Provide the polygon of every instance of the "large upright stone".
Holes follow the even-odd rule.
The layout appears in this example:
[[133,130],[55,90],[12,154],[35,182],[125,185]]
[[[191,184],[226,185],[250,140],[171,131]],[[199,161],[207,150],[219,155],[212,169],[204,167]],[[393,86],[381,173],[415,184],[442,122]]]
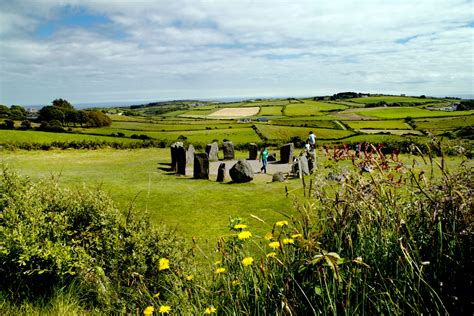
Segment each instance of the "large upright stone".
[[310,173],[312,174],[315,168],[315,164],[313,160],[311,159],[307,159],[308,161],[308,168]]
[[234,159],[234,146],[232,142],[230,141],[225,141],[223,144],[223,149],[224,159],[226,160],[230,160]]
[[177,174],[184,175],[185,175],[186,165],[186,151],[184,147],[181,146],[176,148],[177,169]]
[[193,178],[196,179],[209,179],[209,161],[207,153],[195,153],[194,157]]
[[249,153],[249,160],[257,160],[258,158],[258,146],[254,143],[250,143],[248,147]]
[[309,175],[310,173],[309,167],[308,160],[306,156],[303,155],[298,158],[300,166],[301,166],[301,170],[304,175]]
[[189,144],[186,154],[186,164],[193,164],[194,160],[194,156],[195,152],[194,147],[192,144]]
[[212,144],[207,144],[206,147],[206,152],[208,155],[208,156],[209,161],[218,161],[218,146],[217,142],[213,142]]
[[277,158],[276,153],[272,153],[268,155],[267,160],[269,162],[273,162],[277,161]]
[[183,147],[183,143],[181,142],[175,142],[170,146],[171,156],[171,168],[174,172],[177,168],[177,148],[179,147]]
[[219,182],[223,182],[225,178],[225,171],[226,165],[225,163],[221,163],[218,168],[217,178],[216,181]]
[[240,159],[237,162],[229,171],[230,176],[235,183],[241,183],[248,182],[252,180],[253,180],[254,174],[251,166],[247,161]]
[[283,163],[289,163],[293,161],[294,151],[294,144],[292,143],[287,143],[280,148],[280,162]]

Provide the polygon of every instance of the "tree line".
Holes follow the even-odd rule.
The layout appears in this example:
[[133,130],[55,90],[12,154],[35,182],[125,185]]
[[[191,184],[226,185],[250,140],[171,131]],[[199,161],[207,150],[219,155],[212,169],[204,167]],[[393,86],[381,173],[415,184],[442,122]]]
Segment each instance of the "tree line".
[[9,108],[4,105],[0,105],[0,117],[7,118],[0,126],[3,128],[14,128],[14,120],[18,120],[22,121],[21,126],[22,129],[27,129],[31,128],[31,121],[41,122],[40,130],[57,131],[63,131],[64,127],[80,125],[82,127],[97,127],[110,126],[112,122],[110,118],[104,113],[98,110],[77,110],[65,99],[60,98],[52,101],[52,105],[42,107],[39,111],[37,118],[28,119],[28,112],[21,106],[17,105],[13,105]]

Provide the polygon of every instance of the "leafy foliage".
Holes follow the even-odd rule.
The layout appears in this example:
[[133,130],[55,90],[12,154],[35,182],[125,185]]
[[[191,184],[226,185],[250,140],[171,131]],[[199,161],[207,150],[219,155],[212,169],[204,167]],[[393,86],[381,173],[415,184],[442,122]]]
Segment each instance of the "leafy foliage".
[[157,273],[158,260],[163,256],[170,258],[176,268],[184,266],[188,257],[182,243],[173,232],[152,227],[146,217],[136,217],[131,210],[122,213],[103,192],[83,190],[77,191],[62,189],[56,181],[45,181],[36,184],[26,178],[22,178],[4,169],[0,176],[0,273],[3,279],[0,287],[1,291],[11,293],[13,299],[36,298],[50,295],[54,288],[74,284],[80,289],[78,295],[87,298],[88,304],[99,306],[105,311],[132,310],[142,298],[140,293],[144,291],[159,291],[164,286],[171,286],[165,275]]

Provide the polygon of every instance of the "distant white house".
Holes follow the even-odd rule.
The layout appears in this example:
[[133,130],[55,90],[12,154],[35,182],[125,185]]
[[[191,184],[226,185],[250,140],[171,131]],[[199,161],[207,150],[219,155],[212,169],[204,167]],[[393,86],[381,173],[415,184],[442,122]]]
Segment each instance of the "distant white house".
[[439,107],[437,108],[431,107],[426,108],[430,110],[434,110],[450,112],[456,111],[459,104],[460,103],[454,103],[444,107]]
[[239,123],[250,123],[252,120],[249,118],[240,118],[236,121]]

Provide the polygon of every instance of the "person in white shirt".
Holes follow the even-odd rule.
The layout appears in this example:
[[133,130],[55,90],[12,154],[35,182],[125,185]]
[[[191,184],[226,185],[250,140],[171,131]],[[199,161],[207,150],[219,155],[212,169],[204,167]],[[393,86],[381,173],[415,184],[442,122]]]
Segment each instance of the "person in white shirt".
[[308,136],[309,143],[312,149],[313,147],[313,150],[316,146],[316,138],[315,134],[311,131],[309,133],[309,138]]

